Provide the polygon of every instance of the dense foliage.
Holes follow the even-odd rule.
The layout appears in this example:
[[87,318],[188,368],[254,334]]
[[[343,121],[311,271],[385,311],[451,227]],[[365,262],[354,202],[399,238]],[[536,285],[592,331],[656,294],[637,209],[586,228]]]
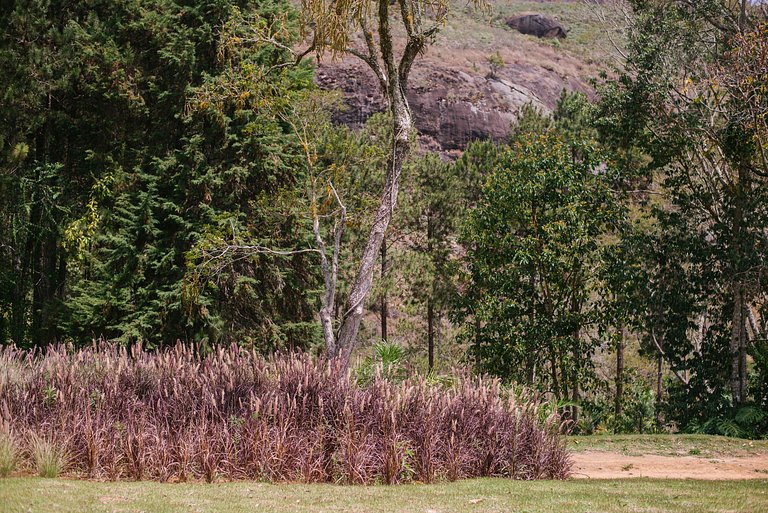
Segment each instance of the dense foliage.
[[[260,255],[227,266],[201,284],[186,253],[212,233],[227,233],[231,240],[244,231],[265,244],[284,247],[304,238],[292,217],[276,218],[265,205],[283,190],[294,187],[302,168],[300,147],[274,113],[246,101],[228,100],[217,106],[189,105],[197,89],[230,80],[249,66],[273,62],[280,57],[273,50],[249,54],[234,71],[217,56],[221,26],[240,12],[231,0],[184,2],[165,0],[154,2],[20,2],[0,19],[4,39],[15,42],[0,51],[3,129],[0,139],[2,166],[2,246],[0,253],[0,338],[23,344],[72,339],[81,343],[97,337],[158,343],[181,340],[257,340],[266,347],[286,344],[305,345],[312,335],[311,291],[315,281],[309,256],[282,258]],[[273,86],[285,97],[310,85],[308,71],[297,68],[275,78]],[[286,2],[258,3],[258,12],[266,18],[288,11]]]
[[[391,112],[372,116],[360,131],[333,124],[338,97],[314,90],[311,67],[295,61],[302,21],[304,35],[323,30],[332,40],[315,40],[317,51],[344,52],[352,29],[360,25],[362,42],[375,12],[345,4],[334,16],[319,2],[304,1],[302,17],[287,0],[137,0],[95,1],[27,0],[0,12],[0,331],[0,344],[29,347],[68,342],[80,348],[99,338],[156,349],[180,340],[208,349],[236,344],[266,353],[297,349],[347,358],[360,339],[358,375],[388,394],[396,390],[373,379],[378,361],[394,381],[423,370],[433,380],[456,364],[531,387],[559,404],[580,430],[651,431],[675,429],[754,437],[768,435],[768,47],[768,26],[759,6],[747,2],[630,0],[621,65],[599,83],[597,99],[565,90],[550,114],[523,105],[506,141],[474,141],[456,160],[419,148],[403,87],[383,87]],[[386,64],[404,85],[415,58],[435,34],[403,18],[411,42],[402,69]],[[373,46],[390,53],[389,36],[366,45],[373,71],[381,64]],[[301,359],[258,364],[302,367],[309,374],[326,372]],[[395,478],[378,468],[362,481],[404,479],[406,468]],[[324,467],[322,480],[357,478]],[[433,15],[442,21],[448,4],[440,1]],[[345,8],[351,24],[335,24]]]
[[469,250],[467,258],[471,280],[463,298],[475,320],[467,329],[482,369],[512,380],[537,385],[559,397],[578,399],[580,387],[586,387],[590,378],[591,356],[596,347],[592,332],[598,320],[598,308],[596,290],[602,240],[619,218],[620,211],[609,189],[606,174],[590,148],[569,145],[551,131],[540,135],[523,137],[497,156],[483,191],[481,202],[468,218],[464,237]]
[[606,144],[625,157],[626,179],[651,181],[649,198],[635,224],[622,241],[621,261],[614,274],[614,284],[622,293],[624,320],[637,333],[646,354],[658,358],[657,400],[662,401],[661,368],[668,365],[670,373],[667,419],[689,428],[712,430],[713,425],[732,427],[718,430],[725,434],[758,435],[766,430],[764,386],[766,301],[768,290],[765,284],[768,214],[768,168],[764,153],[765,115],[764,71],[759,71],[765,31],[756,13],[731,11],[725,2],[706,1],[692,7],[682,2],[663,7],[651,2],[635,2],[636,16],[629,38],[627,67],[618,80],[606,85],[599,123]]

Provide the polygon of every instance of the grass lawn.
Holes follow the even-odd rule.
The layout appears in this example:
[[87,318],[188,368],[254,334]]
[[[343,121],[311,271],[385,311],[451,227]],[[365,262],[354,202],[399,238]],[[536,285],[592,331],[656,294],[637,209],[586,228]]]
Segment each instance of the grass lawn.
[[568,448],[574,452],[589,450],[611,451],[633,456],[647,454],[668,456],[685,455],[694,455],[703,457],[726,456],[736,457],[754,454],[768,453],[768,440],[749,440],[707,435],[593,435],[589,436],[574,436],[568,437]]
[[[54,479],[19,477],[0,479],[0,513],[96,512],[195,513],[275,512],[436,513],[459,512],[561,513],[664,512],[768,513],[768,476],[763,479],[736,481],[663,480],[653,479],[544,481],[526,482],[499,479],[480,479],[430,485],[368,486],[349,486],[286,484],[276,485],[256,482],[167,484],[150,482],[96,482],[68,478]],[[741,456],[768,453],[768,441],[752,441],[700,435],[600,435],[568,438],[568,445],[575,452],[586,450],[611,451],[629,455],[650,454],[664,455]]]
[[724,512],[763,513],[768,511],[768,480],[703,482],[690,480],[558,481],[523,482],[500,479],[484,479],[426,485],[374,486],[364,487],[321,485],[277,485],[249,482],[211,484],[165,484],[149,482],[98,482],[61,479],[25,478],[0,479],[0,513],[133,512],[161,513],[172,512],[249,512],[366,512],[422,513],[473,512],[565,513],[574,512]]

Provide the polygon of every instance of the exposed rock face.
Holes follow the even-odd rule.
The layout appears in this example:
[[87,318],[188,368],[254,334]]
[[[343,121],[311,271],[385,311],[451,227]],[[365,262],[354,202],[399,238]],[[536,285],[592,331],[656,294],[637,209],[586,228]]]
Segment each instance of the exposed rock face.
[[[521,106],[531,102],[545,114],[553,108],[563,88],[587,92],[591,89],[582,81],[574,77],[567,77],[553,68],[513,62],[500,70],[496,78],[489,78],[480,70],[473,71],[422,58],[414,67],[407,96],[423,143],[429,149],[450,153],[456,150],[463,150],[470,141],[484,139],[503,140],[508,136],[511,122],[515,119]],[[322,89],[342,91],[346,108],[334,115],[336,121],[358,129],[371,115],[385,109],[386,105],[378,90],[376,79],[367,67],[353,58],[346,58],[339,61],[319,64],[315,80]]]
[[523,34],[529,35],[533,35],[540,38],[565,38],[567,34],[567,30],[555,19],[542,14],[534,13],[529,13],[513,17],[506,20],[507,25]]

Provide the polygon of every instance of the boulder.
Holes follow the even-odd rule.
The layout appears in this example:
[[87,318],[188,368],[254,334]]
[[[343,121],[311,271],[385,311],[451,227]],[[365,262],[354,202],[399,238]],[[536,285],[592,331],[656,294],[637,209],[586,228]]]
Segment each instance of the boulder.
[[565,27],[556,19],[539,13],[531,13],[513,17],[506,20],[507,26],[527,35],[533,35],[540,38],[565,38],[567,34]]
[[[549,112],[550,108],[526,85],[513,83],[503,78],[488,79],[479,74],[475,75],[432,62],[421,61],[419,67],[414,70],[407,95],[418,132],[429,140],[423,142],[442,151],[463,150],[470,141],[483,139],[504,140],[508,135],[511,122],[516,119],[517,112],[522,105],[532,103],[543,112]],[[370,116],[385,109],[387,105],[379,92],[375,77],[365,66],[352,59],[320,64],[314,78],[321,89],[341,91],[346,106],[333,114],[334,121],[355,128],[361,127]],[[537,86],[544,81],[539,73],[534,71]],[[559,81],[556,87],[556,98],[563,86]]]
[[[420,57],[412,72],[407,93],[422,147],[449,156],[462,151],[470,141],[488,139],[502,141],[508,137],[511,123],[516,119],[522,106],[530,103],[544,113],[549,113],[557,103],[563,89],[583,92],[593,97],[594,92],[580,71],[581,62],[546,45],[532,62],[532,57],[505,51],[506,62],[493,78],[487,76],[487,69],[470,64],[474,62],[484,63],[487,53],[471,48],[452,50],[450,54],[437,51]],[[361,128],[370,116],[386,109],[386,102],[379,92],[378,82],[368,67],[356,58],[346,56],[335,59],[327,59],[318,64],[314,79],[321,89],[339,91],[343,99],[343,106],[332,114],[334,121],[356,129]],[[591,68],[585,67],[583,73],[591,72]],[[540,47],[534,41],[529,46]]]

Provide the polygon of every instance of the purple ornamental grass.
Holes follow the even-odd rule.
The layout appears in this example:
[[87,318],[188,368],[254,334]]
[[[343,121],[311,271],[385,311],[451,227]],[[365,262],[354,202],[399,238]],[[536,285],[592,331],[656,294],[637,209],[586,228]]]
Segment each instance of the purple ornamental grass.
[[334,363],[317,360],[305,354],[265,356],[233,345],[202,356],[193,347],[180,344],[158,352],[101,343],[75,351],[62,346],[26,351],[11,346],[0,349],[0,428],[19,442],[18,468],[35,472],[32,442],[44,438],[68,456],[65,473],[100,479],[147,479],[163,481],[256,479],[274,482],[329,482],[354,484],[426,482],[498,475],[516,479],[565,479],[569,474],[571,465],[561,432],[561,420],[554,415],[542,420],[542,404],[530,395],[515,395],[493,380],[457,375],[450,386],[431,384],[418,377],[395,383],[377,375],[364,387]]

